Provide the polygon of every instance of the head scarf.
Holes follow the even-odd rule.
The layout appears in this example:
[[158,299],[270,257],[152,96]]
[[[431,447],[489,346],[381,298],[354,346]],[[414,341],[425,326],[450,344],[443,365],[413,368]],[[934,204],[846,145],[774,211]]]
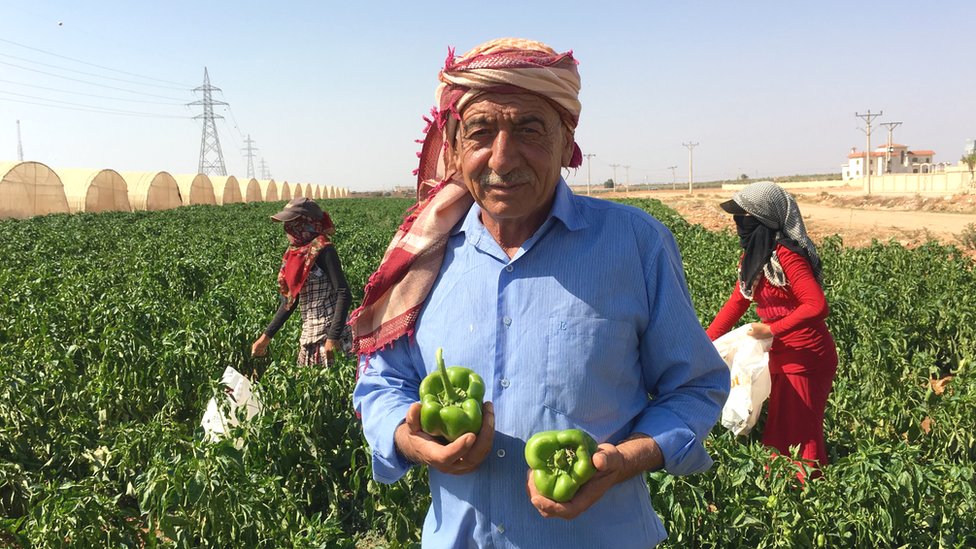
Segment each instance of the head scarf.
[[740,292],[748,299],[752,299],[754,285],[760,271],[771,284],[778,287],[784,287],[788,282],[775,251],[776,244],[781,244],[806,257],[817,280],[822,285],[822,265],[815,246],[807,234],[800,210],[794,198],[773,182],[757,182],[747,186],[733,195],[732,200],[759,222],[749,221],[747,216],[735,216],[740,242],[745,252],[740,266],[739,283]]
[[[411,335],[419,311],[440,269],[449,232],[471,207],[473,199],[448,158],[462,110],[483,93],[535,93],[548,100],[559,114],[564,125],[575,131],[581,108],[578,98],[580,79],[572,52],[558,53],[542,43],[520,39],[506,38],[487,42],[457,58],[451,48],[439,76],[440,83],[435,94],[435,105],[427,122],[416,172],[418,201],[408,214],[387,249],[378,269],[370,278],[365,288],[362,305],[350,314],[349,324],[353,327],[355,353],[367,356],[404,335]],[[567,167],[579,167],[583,154],[574,142],[574,153]]]
[[334,226],[330,217],[327,213],[323,212],[323,218],[317,221],[306,216],[300,216],[293,220],[284,222],[284,229],[290,244],[283,256],[278,276],[279,291],[285,297],[287,305],[290,308],[299,294],[307,279],[316,261],[318,254],[327,246],[332,245],[327,235],[334,233]]

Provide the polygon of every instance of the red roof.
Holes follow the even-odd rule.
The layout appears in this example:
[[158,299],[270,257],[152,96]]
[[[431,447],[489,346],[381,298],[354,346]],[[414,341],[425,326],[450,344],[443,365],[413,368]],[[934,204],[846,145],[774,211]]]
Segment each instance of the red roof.
[[[862,158],[866,155],[862,152],[857,152],[855,153],[850,153],[848,156],[849,159]],[[872,152],[871,155],[873,157],[884,157],[886,153],[882,152]]]
[[910,154],[918,156],[934,156],[935,152],[931,150],[919,150],[915,151],[908,151],[908,154]]

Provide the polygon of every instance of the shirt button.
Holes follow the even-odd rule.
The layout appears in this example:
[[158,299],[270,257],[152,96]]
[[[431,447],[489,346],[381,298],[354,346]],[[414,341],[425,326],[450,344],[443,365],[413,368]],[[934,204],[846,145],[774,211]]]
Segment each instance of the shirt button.
[[504,458],[506,454],[505,450],[503,449],[499,449],[498,451],[497,449],[496,455],[500,458]]
[[502,380],[501,378],[500,384],[503,388],[507,388],[510,386],[510,382],[507,378],[503,378]]
[[503,322],[505,326],[510,326],[512,322],[512,319],[509,317],[507,316],[503,318]]
[[507,265],[505,268],[506,272],[512,272],[514,268],[513,267],[512,265]]

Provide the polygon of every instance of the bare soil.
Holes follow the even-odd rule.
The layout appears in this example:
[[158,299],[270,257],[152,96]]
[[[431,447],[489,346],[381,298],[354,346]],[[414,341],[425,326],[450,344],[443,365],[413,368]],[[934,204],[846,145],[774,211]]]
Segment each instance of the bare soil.
[[[800,207],[809,234],[816,243],[820,243],[825,236],[841,235],[845,246],[859,247],[869,245],[874,239],[885,242],[892,239],[906,246],[915,246],[931,240],[966,248],[963,242],[963,234],[976,230],[976,195],[970,194],[946,196],[917,196],[864,195],[859,188],[833,188],[828,191],[821,189],[790,189]],[[710,230],[735,230],[731,218],[718,205],[731,197],[732,191],[704,190],[689,194],[685,191],[660,190],[637,193],[616,193],[614,197],[644,197],[658,199],[674,209],[691,223],[699,224]],[[976,258],[976,250],[969,249],[968,253]]]

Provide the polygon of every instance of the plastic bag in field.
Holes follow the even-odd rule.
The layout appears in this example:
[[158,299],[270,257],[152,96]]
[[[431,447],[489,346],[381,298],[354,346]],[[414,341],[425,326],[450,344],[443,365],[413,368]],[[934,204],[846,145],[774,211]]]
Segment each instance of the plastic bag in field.
[[[245,419],[249,420],[261,411],[262,405],[257,395],[253,392],[250,380],[232,367],[227,367],[222,375],[221,382],[226,388],[224,397],[216,396],[209,401],[201,422],[206,438],[211,441],[216,441],[225,436],[230,429],[238,424],[238,408],[245,407]],[[221,408],[219,398],[226,398],[228,406],[225,416]],[[236,446],[240,447],[242,443],[238,440]]]
[[747,435],[757,422],[764,402],[769,396],[771,388],[771,380],[768,368],[768,352],[773,338],[757,339],[748,335],[750,325],[746,324],[722,336],[714,341],[715,348],[730,367],[731,389],[722,411],[721,424],[736,435]]

